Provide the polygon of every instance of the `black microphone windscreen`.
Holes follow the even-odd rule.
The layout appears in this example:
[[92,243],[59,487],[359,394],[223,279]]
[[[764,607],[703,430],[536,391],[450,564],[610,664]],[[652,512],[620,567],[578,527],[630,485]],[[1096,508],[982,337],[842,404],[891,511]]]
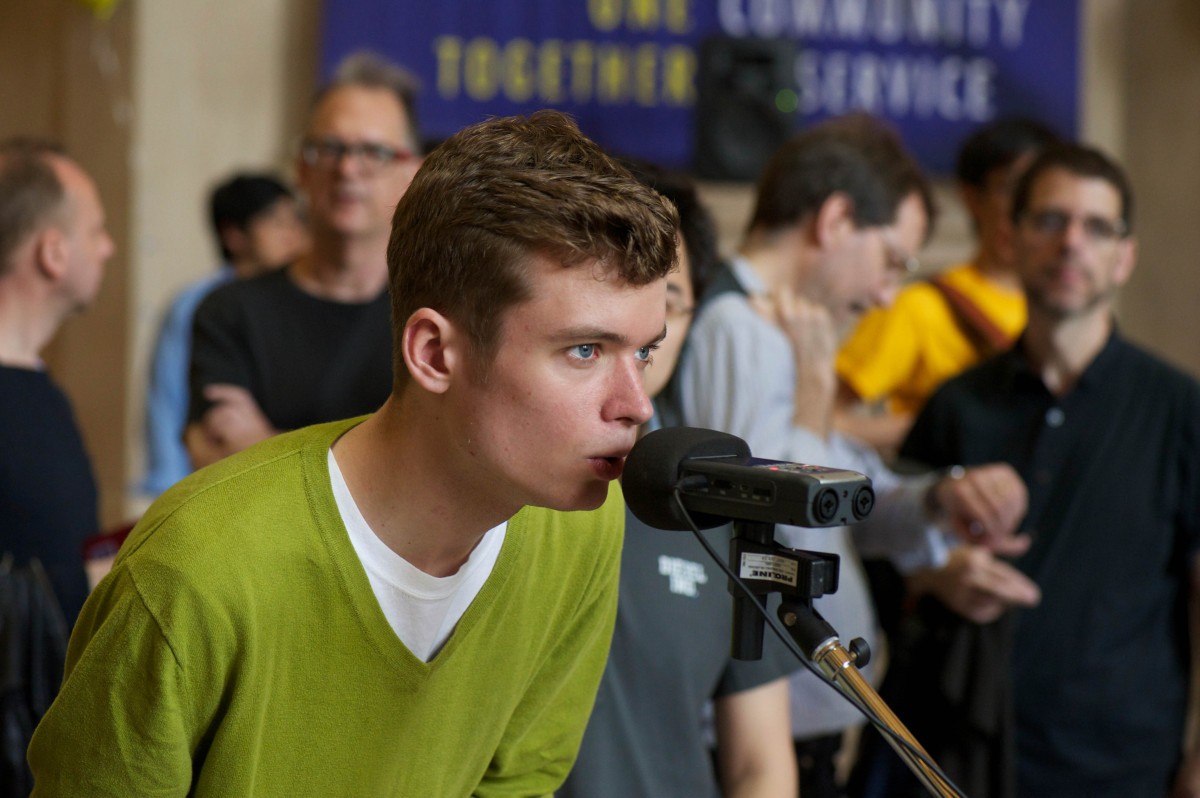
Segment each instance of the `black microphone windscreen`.
[[[680,478],[680,467],[684,460],[699,458],[728,457],[750,457],[750,450],[745,441],[733,435],[706,429],[686,427],[672,427],[653,431],[636,442],[626,460],[622,485],[627,506],[639,520],[651,527],[666,530],[687,530],[692,528],[674,500],[673,493]],[[709,528],[728,523],[729,518],[693,512],[692,521],[700,528]]]

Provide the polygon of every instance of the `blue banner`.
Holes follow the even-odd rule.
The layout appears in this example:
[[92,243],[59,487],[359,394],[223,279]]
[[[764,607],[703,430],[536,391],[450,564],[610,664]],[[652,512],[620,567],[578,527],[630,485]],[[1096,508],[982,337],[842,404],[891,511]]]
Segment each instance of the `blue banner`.
[[421,120],[427,134],[440,138],[483,118],[555,107],[573,114],[585,132],[615,152],[637,155],[671,166],[687,167],[692,161],[699,44],[705,37],[788,38],[797,42],[795,74],[798,91],[795,126],[852,110],[866,110],[893,122],[922,163],[936,175],[951,172],[956,147],[971,129],[1000,115],[1029,115],[1070,136],[1078,129],[1079,0],[436,0],[326,0],[322,69],[325,75],[348,52],[367,47],[397,60],[422,78]]

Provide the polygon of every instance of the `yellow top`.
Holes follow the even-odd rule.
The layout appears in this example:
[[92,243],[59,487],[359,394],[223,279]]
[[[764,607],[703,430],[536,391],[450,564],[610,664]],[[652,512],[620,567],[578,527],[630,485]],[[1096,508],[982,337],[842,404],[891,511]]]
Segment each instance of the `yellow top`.
[[[916,413],[934,390],[944,381],[978,362],[982,356],[962,330],[953,311],[937,288],[924,280],[904,287],[891,307],[871,310],[838,352],[837,367],[839,377],[865,401],[872,402],[886,397],[892,413]],[[968,262],[945,270],[942,279],[967,297],[995,324],[1014,340],[1026,324],[1026,305],[1022,292],[997,285]]]

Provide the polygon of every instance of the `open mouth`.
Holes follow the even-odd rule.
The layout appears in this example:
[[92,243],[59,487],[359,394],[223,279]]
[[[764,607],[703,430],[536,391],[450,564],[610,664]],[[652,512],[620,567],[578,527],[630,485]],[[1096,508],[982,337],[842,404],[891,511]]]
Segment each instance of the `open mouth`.
[[590,459],[594,469],[598,475],[605,479],[615,479],[619,477],[623,470],[625,459],[623,456],[605,456],[603,457],[595,457]]

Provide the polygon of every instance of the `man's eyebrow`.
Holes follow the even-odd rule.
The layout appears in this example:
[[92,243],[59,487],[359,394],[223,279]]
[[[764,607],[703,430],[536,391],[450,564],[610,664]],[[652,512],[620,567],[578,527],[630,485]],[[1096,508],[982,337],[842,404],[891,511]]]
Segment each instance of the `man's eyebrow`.
[[622,344],[626,344],[629,340],[627,336],[610,329],[587,325],[566,328],[558,332],[556,337],[563,340],[580,341],[598,341]]
[[[580,326],[567,328],[559,332],[556,337],[565,341],[590,341],[611,343],[624,346],[631,344],[631,340],[628,336],[610,329],[592,326]],[[665,324],[662,330],[648,345],[655,345],[664,340],[667,334],[667,329]]]

